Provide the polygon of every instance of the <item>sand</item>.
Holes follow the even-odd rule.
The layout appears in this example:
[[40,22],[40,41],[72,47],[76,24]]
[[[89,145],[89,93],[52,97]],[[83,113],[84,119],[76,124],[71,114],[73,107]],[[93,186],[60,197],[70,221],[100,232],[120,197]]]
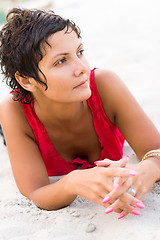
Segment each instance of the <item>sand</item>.
[[[159,65],[160,61],[160,34],[159,27],[160,17],[158,0],[136,0],[132,1],[122,0],[111,1],[107,0],[92,1],[86,0],[58,0],[54,2],[54,9],[56,12],[72,19],[81,27],[84,45],[86,50],[86,54],[92,66],[107,68],[117,73],[129,88],[142,107],[152,120],[160,131],[160,69]],[[79,197],[69,206],[63,209],[56,211],[46,211],[38,209],[34,204],[20,194],[14,180],[6,148],[3,144],[2,138],[0,136],[0,236],[0,240],[42,240],[85,240],[92,239],[101,240],[105,239],[130,240],[134,239],[155,240],[160,240],[160,183],[156,183],[150,192],[146,194],[143,200],[146,207],[142,212],[141,216],[136,216],[130,215],[118,221],[116,213],[104,214],[104,208],[98,205]],[[125,142],[124,155],[130,153],[130,162],[137,162],[136,156],[130,147]],[[1,93],[0,100],[5,98],[9,91],[2,82],[0,84]],[[50,182],[58,181],[58,177],[51,177]]]

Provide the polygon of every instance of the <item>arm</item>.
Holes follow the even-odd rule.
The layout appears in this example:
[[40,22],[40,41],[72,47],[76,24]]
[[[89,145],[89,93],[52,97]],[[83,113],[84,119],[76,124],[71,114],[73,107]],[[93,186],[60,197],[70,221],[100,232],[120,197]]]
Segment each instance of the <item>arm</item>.
[[[133,149],[140,160],[141,160],[144,154],[150,150],[156,149],[160,148],[160,135],[157,130],[153,124],[146,115],[134,98],[118,77],[114,73],[103,70],[95,70],[95,79],[97,86],[98,90],[102,100],[102,104],[105,111],[111,122],[117,126]],[[148,192],[154,183],[155,182],[160,179],[160,159],[154,157],[152,158],[150,157],[144,161],[137,164],[131,165],[133,166],[128,165],[129,168],[135,169],[139,173],[137,177],[133,178],[132,187],[136,189],[137,193],[136,197],[141,200],[147,191]]]
[[[97,86],[98,90],[102,100],[102,104],[107,115],[112,123],[117,126],[127,141],[135,152],[140,161],[145,153],[151,150],[160,148],[160,135],[158,131],[139,105],[127,88],[121,81],[114,73],[103,70],[95,70],[95,79]],[[160,177],[159,173],[160,169],[160,161],[155,158],[152,159],[153,167],[155,163],[157,167],[157,172],[155,177],[155,181],[159,179]]]
[[61,207],[69,204],[75,199],[76,195],[69,195],[66,190],[66,176],[54,184],[50,184],[47,172],[43,160],[41,156],[33,135],[32,130],[28,124],[22,109],[20,103],[14,101],[10,99],[1,104],[0,109],[1,114],[0,119],[5,137],[8,151],[14,176],[17,185],[21,193],[31,200],[39,207],[43,209],[57,209]]
[[102,201],[108,191],[112,189],[112,180],[114,176],[121,176],[128,177],[130,172],[126,169],[117,168],[117,169],[96,168],[84,170],[76,170],[63,177],[57,183],[50,184],[45,166],[42,159],[38,148],[35,142],[34,136],[31,129],[26,120],[22,109],[20,103],[9,100],[0,106],[1,117],[0,115],[2,125],[6,140],[9,155],[15,180],[21,193],[34,202],[39,208],[49,210],[55,210],[66,206],[69,204],[79,195],[87,199],[102,205]]

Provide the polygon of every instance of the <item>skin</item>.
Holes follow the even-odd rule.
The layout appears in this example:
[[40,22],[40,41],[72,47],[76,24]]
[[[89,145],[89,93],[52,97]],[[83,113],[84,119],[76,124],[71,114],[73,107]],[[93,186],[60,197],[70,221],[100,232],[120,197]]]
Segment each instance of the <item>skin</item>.
[[[0,106],[0,120],[4,133],[14,176],[18,187],[21,193],[33,201],[40,209],[55,210],[61,208],[69,204],[79,195],[85,198],[101,205],[107,208],[111,203],[115,212],[123,212],[126,216],[136,206],[136,202],[141,200],[145,194],[150,189],[154,182],[160,179],[160,159],[152,158],[134,165],[123,168],[126,164],[124,159],[117,163],[109,162],[101,162],[95,168],[83,170],[75,170],[63,177],[56,183],[50,184],[46,169],[38,148],[36,144],[34,135],[25,117],[24,112],[19,102],[14,102],[10,96]],[[91,164],[100,159],[101,147],[93,125],[92,116],[91,112],[87,104],[87,99],[91,96],[91,91],[89,85],[89,79],[90,69],[88,63],[83,54],[83,46],[81,42],[74,31],[65,34],[65,30],[56,33],[48,38],[48,41],[51,46],[45,45],[45,55],[38,65],[46,76],[48,88],[46,92],[44,87],[31,78],[22,78],[16,72],[15,77],[22,87],[31,92],[34,98],[34,106],[36,114],[43,124],[51,141],[52,141],[57,152],[68,161],[70,161],[77,156],[85,156]],[[109,117],[110,121],[118,127],[137,155],[140,160],[148,150],[160,148],[160,135],[152,123],[145,114],[131,94],[118,77],[110,71],[97,69],[95,72],[95,80],[105,113]],[[121,185],[118,190],[113,189],[113,177],[117,177]],[[125,191],[131,186],[138,192],[135,198]],[[108,193],[111,197],[112,201],[103,205],[102,201]],[[135,177],[131,177],[129,173],[130,169],[135,169],[139,174]],[[43,81],[43,76],[39,73]]]

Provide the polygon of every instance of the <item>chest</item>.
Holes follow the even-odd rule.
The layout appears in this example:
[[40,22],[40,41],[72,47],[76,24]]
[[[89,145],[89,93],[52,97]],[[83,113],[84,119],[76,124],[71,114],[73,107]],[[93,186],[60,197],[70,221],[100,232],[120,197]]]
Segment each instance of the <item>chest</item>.
[[48,134],[49,138],[53,144],[54,145],[54,149],[60,154],[61,158],[63,158],[68,161],[71,161],[76,158],[79,157],[83,159],[87,159],[90,164],[93,164],[96,159],[97,161],[100,157],[102,148],[97,135],[93,122],[92,116],[93,115],[89,114],[76,126],[71,127],[67,128],[63,127],[59,129],[56,129],[50,130]]

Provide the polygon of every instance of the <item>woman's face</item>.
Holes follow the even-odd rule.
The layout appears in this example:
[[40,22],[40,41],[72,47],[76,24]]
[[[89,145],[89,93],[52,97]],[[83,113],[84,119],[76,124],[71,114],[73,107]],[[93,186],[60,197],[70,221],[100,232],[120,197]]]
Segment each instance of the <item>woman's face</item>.
[[[45,97],[49,100],[60,103],[71,103],[85,100],[89,98],[91,94],[89,84],[90,70],[89,65],[83,54],[83,46],[80,39],[74,31],[69,31],[65,33],[66,29],[58,32],[50,36],[47,40],[49,44],[45,44],[45,53],[43,59],[39,63],[39,67],[46,77],[47,81],[48,89],[45,91],[44,85],[38,85],[38,93],[41,98]],[[40,72],[40,76],[43,81],[45,80]]]

